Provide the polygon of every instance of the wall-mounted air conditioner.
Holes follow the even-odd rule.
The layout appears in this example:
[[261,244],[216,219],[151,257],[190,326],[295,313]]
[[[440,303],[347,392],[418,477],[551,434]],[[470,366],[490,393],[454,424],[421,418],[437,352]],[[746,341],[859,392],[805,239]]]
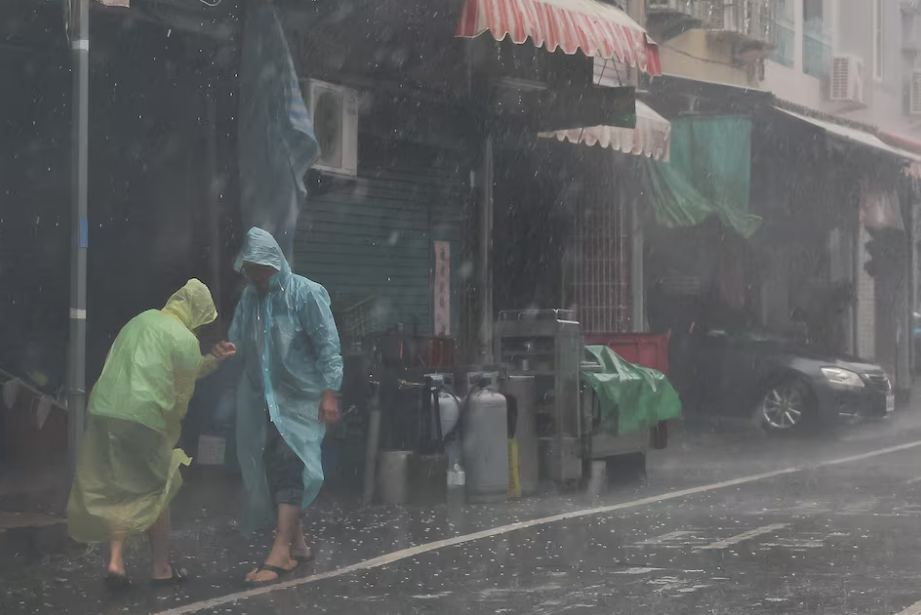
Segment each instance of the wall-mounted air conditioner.
[[908,113],[911,115],[921,115],[921,70],[916,69],[911,71],[910,76],[910,80],[908,84],[909,90],[908,96],[909,102]]
[[831,77],[829,87],[829,99],[833,101],[864,104],[864,63],[859,57],[847,55],[833,57]]
[[321,149],[320,158],[313,168],[330,174],[350,176],[357,176],[358,150],[358,92],[349,88],[312,79],[302,80],[302,92],[313,122],[315,133]]

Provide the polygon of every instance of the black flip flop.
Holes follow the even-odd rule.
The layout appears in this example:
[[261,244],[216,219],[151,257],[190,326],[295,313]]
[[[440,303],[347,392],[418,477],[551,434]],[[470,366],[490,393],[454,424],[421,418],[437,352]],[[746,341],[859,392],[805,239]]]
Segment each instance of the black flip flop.
[[187,572],[183,569],[177,570],[175,567],[171,566],[171,577],[156,579],[151,579],[151,585],[158,587],[179,585],[188,581],[189,579]]
[[105,578],[104,583],[107,589],[114,592],[126,591],[132,587],[132,583],[129,577],[126,575],[109,572]]
[[291,569],[286,569],[266,564],[262,564],[256,569],[256,573],[263,571],[270,571],[276,573],[277,577],[274,579],[263,581],[245,581],[246,586],[255,587],[273,584],[282,580],[283,577],[290,574],[296,570],[298,565]]

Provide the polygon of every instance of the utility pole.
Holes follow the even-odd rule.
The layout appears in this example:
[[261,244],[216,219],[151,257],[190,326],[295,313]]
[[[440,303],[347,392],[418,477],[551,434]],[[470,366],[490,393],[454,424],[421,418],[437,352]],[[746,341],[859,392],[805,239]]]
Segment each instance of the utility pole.
[[71,279],[70,324],[68,374],[68,468],[71,475],[75,472],[77,449],[83,433],[86,402],[85,368],[86,348],[86,304],[88,229],[87,209],[88,189],[88,106],[89,72],[89,0],[71,0],[70,20],[73,95],[72,100],[72,150]]

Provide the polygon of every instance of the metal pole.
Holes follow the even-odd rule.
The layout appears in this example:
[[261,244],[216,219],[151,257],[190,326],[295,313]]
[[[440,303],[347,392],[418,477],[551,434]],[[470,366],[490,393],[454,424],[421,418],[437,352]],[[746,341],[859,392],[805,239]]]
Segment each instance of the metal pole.
[[478,353],[480,361],[484,364],[490,364],[493,359],[493,293],[492,284],[493,214],[494,148],[492,136],[487,136],[483,145],[483,160],[481,196],[479,215],[479,229],[477,278],[479,313]]
[[73,84],[72,113],[72,150],[71,281],[70,326],[68,374],[68,468],[72,476],[75,468],[77,450],[83,431],[86,400],[85,380],[86,330],[86,272],[88,237],[87,202],[88,194],[88,108],[89,68],[89,0],[72,0],[71,49]]
[[219,183],[217,165],[217,112],[216,105],[217,87],[211,87],[207,101],[208,134],[207,141],[208,207],[210,258],[210,282],[209,287],[217,305],[218,313],[223,315],[223,293],[221,283],[221,265],[223,253],[221,239],[221,213],[219,199]]
[[381,411],[380,404],[380,386],[378,382],[372,382],[369,401],[368,400],[369,418],[367,437],[365,466],[363,480],[364,480],[362,500],[362,506],[368,506],[373,502],[377,477],[377,466],[380,443]]

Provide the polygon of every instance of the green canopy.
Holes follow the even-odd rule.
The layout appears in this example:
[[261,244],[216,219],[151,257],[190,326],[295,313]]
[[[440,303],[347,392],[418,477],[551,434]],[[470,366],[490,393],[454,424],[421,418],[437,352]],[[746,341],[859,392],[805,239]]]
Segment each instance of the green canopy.
[[750,118],[736,117],[708,117],[704,118],[679,118],[671,121],[671,158],[669,164],[646,158],[644,162],[647,170],[658,224],[671,228],[694,226],[701,223],[712,215],[717,215],[723,223],[744,237],[749,238],[761,225],[761,217],[749,213],[749,200],[751,165],[751,138],[752,124]]

